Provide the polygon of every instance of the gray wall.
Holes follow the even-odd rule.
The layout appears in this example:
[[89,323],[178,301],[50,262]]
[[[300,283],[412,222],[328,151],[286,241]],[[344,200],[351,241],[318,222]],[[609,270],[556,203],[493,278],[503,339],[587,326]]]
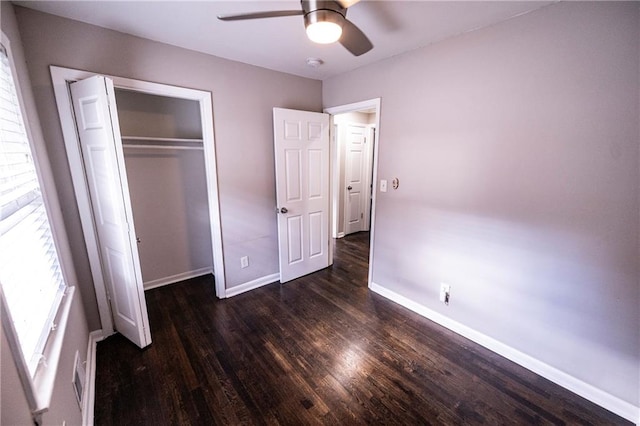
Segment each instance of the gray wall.
[[[1,340],[0,343],[0,413],[0,423],[4,425],[27,425],[32,424],[32,419],[26,396],[22,388],[21,382],[18,375],[18,370],[13,360],[7,339],[4,331],[4,327],[0,327]],[[3,8],[2,13],[5,13]]]
[[[401,178],[401,189],[377,194],[373,271],[374,282],[637,406],[640,358],[639,327],[639,77],[640,5],[636,3],[566,3],[555,4],[521,17],[430,46],[324,81],[323,100],[326,108],[381,96],[379,179]],[[452,300],[448,307],[437,300],[440,282],[452,285]]]
[[120,89],[115,90],[120,128],[122,136],[156,137],[163,138],[187,138],[202,139],[202,129],[199,102],[191,100],[160,96]]
[[125,147],[124,152],[136,233],[140,240],[138,247],[143,279],[146,287],[154,281],[166,279],[177,275],[197,273],[204,269],[213,270],[211,235],[207,198],[205,165],[202,151],[142,149]]
[[[81,424],[81,413],[71,383],[75,353],[79,351],[80,361],[85,362],[89,331],[81,297],[77,292],[71,307],[63,343],[50,407],[43,417],[45,424],[61,424],[65,421],[71,425]],[[3,327],[0,327],[2,336],[0,342],[0,425],[24,425],[31,424],[31,417],[26,397],[17,374],[17,369],[9,349]],[[33,143],[40,147],[44,147],[45,140],[41,131],[24,55],[23,49],[13,7],[9,2],[4,1],[0,3],[0,28],[9,38],[28,119],[31,125]],[[46,156],[40,156],[39,161],[42,173],[46,176],[50,174]],[[60,210],[51,211],[54,223],[62,224],[61,214]],[[76,277],[72,272],[66,277],[71,281],[68,284],[77,286]],[[58,242],[63,250],[66,246],[66,239],[63,235]],[[49,181],[42,185],[47,189]],[[61,225],[55,232],[60,233]],[[50,200],[56,206],[55,200]]]
[[[36,100],[47,142],[61,201],[65,207],[66,225],[72,238],[76,268],[85,296],[85,305],[91,329],[99,328],[99,320],[88,261],[78,214],[48,67],[52,64],[119,76],[211,91],[212,95],[218,170],[223,242],[228,288],[278,271],[273,142],[272,132],[272,107],[321,111],[321,82],[263,69],[139,38],[23,8],[16,7],[16,12],[24,45]],[[250,258],[250,268],[240,269],[240,257],[246,255]]]

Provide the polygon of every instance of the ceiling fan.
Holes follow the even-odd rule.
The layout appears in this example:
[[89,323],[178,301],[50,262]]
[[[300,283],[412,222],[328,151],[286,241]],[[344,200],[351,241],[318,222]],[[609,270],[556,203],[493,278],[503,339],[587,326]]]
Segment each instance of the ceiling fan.
[[338,41],[350,52],[357,57],[374,48],[372,44],[365,34],[354,24],[346,18],[347,8],[361,0],[301,0],[301,10],[291,10],[269,11],[239,14],[218,15],[218,19],[225,21],[246,20],[279,17],[303,15],[307,36],[316,43],[328,44]]

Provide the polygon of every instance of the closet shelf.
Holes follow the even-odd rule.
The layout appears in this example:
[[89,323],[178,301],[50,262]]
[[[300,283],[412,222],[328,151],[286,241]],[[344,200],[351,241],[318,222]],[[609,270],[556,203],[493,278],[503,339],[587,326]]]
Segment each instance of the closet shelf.
[[136,136],[121,136],[123,141],[148,141],[153,142],[176,143],[202,143],[203,141],[202,139],[190,138],[166,138],[158,137]]
[[123,144],[123,148],[147,149],[155,149],[178,150],[204,150],[203,146],[191,146],[169,145],[163,145],[141,144]]

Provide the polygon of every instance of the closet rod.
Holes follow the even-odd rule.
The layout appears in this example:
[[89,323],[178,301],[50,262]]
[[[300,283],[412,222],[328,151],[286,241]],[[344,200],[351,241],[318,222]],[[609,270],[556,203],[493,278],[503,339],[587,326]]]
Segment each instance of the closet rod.
[[130,144],[122,144],[123,148],[133,148],[154,149],[177,150],[201,150],[205,149],[201,146],[190,146],[170,145],[172,146],[164,145],[152,145]]

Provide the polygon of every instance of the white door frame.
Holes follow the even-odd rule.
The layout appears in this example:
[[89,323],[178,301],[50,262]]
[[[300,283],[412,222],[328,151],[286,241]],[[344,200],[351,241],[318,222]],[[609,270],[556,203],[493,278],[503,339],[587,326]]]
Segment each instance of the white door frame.
[[374,180],[372,175],[374,168],[373,162],[374,158],[374,150],[377,143],[377,128],[372,124],[368,124],[367,127],[369,144],[367,154],[366,164],[367,168],[365,182],[366,180],[367,195],[365,199],[365,216],[363,226],[366,230],[370,230],[371,226],[372,202]]
[[[381,98],[376,98],[368,100],[332,107],[324,108],[324,112],[331,115],[330,129],[333,131],[333,115],[375,108],[376,112],[374,123],[376,130],[376,142],[374,145],[373,156],[374,156],[372,165],[373,169],[373,181],[371,205],[370,244],[368,279],[368,286],[370,287],[372,283],[374,244],[373,246],[375,227],[375,219],[377,192],[378,157],[380,134],[380,116]],[[330,137],[331,150],[335,153],[337,149],[337,137]],[[329,202],[333,203],[330,207],[331,212],[335,211],[333,207],[337,200],[336,198],[340,193],[336,194],[335,189]],[[333,264],[333,244],[330,244],[330,264]],[[334,174],[334,168],[339,165],[332,163],[330,173]],[[334,154],[330,154],[332,159],[337,158]],[[333,224],[334,218],[331,218]]]
[[216,294],[220,298],[225,298],[225,274],[222,247],[221,225],[216,160],[216,154],[213,127],[212,98],[210,92],[184,88],[86,71],[54,66],[50,66],[50,70],[72,179],[90,264],[96,295],[103,334],[108,335],[114,332],[113,322],[107,298],[100,260],[96,233],[93,224],[93,218],[89,194],[85,178],[78,136],[76,129],[69,87],[69,83],[97,75],[102,75],[113,80],[115,88],[156,95],[192,100],[199,103],[202,124],[204,153],[210,221]]
[[[338,223],[339,215],[340,215],[338,198],[341,184],[340,179],[340,173],[334,169],[339,166],[341,161],[341,153],[339,148],[340,144],[339,125],[334,123],[333,116],[331,116],[330,121],[330,170],[331,192],[330,200],[331,222],[330,226],[331,230],[331,238],[335,239],[339,237],[338,232],[339,227]],[[330,264],[334,263],[333,262],[332,250],[330,250]]]

